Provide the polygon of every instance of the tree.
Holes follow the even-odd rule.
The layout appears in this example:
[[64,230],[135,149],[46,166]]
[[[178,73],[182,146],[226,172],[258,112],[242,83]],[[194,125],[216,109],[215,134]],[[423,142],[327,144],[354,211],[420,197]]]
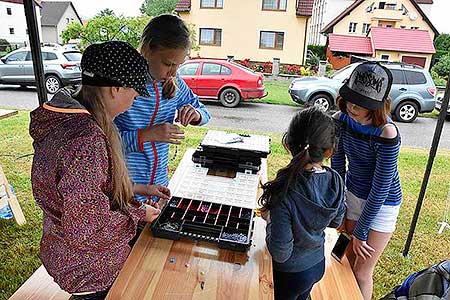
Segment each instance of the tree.
[[437,73],[440,77],[447,79],[450,72],[450,54],[446,54],[440,58],[439,62],[434,65],[432,69],[432,71]]
[[62,32],[61,36],[63,40],[63,43],[65,44],[70,41],[68,40],[75,39],[81,39],[81,35],[83,30],[83,26],[78,22],[71,22],[71,23],[67,25],[66,29]]
[[168,13],[172,13],[175,9],[178,0],[145,0],[140,9],[141,13],[150,16],[157,16],[161,14]]
[[98,13],[95,17],[114,16],[115,16],[115,15],[114,11],[108,8],[107,8],[103,10]]
[[103,16],[97,16],[90,20],[87,24],[83,26],[78,23],[73,23],[69,24],[62,34],[62,39],[66,42],[71,39],[81,39],[80,45],[82,49],[93,43],[96,43],[113,40],[119,40],[128,42],[137,48],[139,46],[140,38],[144,28],[151,18],[147,16],[142,16],[136,18],[112,15],[108,14]]
[[435,40],[434,44],[436,51],[436,52],[433,56],[433,62],[436,63],[441,59],[441,57],[445,55],[450,53],[450,35],[448,34],[440,34]]

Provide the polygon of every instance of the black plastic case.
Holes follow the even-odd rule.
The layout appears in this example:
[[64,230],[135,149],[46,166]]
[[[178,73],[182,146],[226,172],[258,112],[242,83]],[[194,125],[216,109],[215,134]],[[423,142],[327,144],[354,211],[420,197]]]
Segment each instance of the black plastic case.
[[201,240],[213,243],[218,244],[219,248],[245,252],[250,247],[252,240],[254,224],[254,210],[252,209],[210,202],[177,197],[173,197],[163,209],[157,220],[152,224],[151,229],[154,236],[175,240],[178,240],[183,237],[195,240]]

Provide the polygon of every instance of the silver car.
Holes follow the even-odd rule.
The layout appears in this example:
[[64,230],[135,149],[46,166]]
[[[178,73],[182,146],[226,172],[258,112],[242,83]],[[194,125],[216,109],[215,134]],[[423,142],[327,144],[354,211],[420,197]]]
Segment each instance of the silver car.
[[[52,94],[57,92],[62,86],[81,84],[81,72],[80,65],[82,53],[78,51],[66,50],[61,47],[42,47],[41,49],[44,67],[45,85],[47,92]],[[0,84],[14,84],[22,86],[36,85],[31,52],[29,48],[19,48],[0,59]]]
[[[382,62],[392,73],[393,77],[393,83],[390,94],[390,97],[392,101],[391,108],[392,115],[399,121],[404,122],[413,122],[417,117],[418,113],[432,112],[435,106],[435,101],[436,87],[428,71],[418,66],[401,63],[392,63]],[[354,69],[359,63],[353,63],[336,72],[331,78],[323,77],[307,77],[294,79],[289,88],[289,93],[294,102],[304,105],[314,105],[320,107],[326,111],[332,109],[335,105],[338,92],[340,88],[350,75]]]

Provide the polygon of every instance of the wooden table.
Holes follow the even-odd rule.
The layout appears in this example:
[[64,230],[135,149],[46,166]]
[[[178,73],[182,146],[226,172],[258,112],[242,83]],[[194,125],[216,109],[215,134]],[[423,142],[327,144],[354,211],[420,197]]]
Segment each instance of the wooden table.
[[[148,224],[133,248],[131,253],[108,295],[107,300],[130,299],[136,300],[143,299],[162,299],[167,300],[174,299],[178,300],[189,299],[224,299],[233,300],[256,299],[273,299],[273,289],[271,257],[265,245],[265,222],[260,218],[255,218],[255,226],[252,245],[247,254],[228,250],[220,249],[214,244],[189,240],[174,241],[152,237]],[[355,280],[346,260],[341,264],[327,257],[327,268],[325,278],[314,288],[313,299],[339,300],[362,299]],[[190,163],[193,150],[189,149],[184,156],[171,180],[169,187],[175,185],[179,179],[180,170]],[[261,175],[263,182],[267,179],[267,166],[264,159]],[[203,290],[199,281],[206,281]],[[332,243],[333,234],[326,240]]]

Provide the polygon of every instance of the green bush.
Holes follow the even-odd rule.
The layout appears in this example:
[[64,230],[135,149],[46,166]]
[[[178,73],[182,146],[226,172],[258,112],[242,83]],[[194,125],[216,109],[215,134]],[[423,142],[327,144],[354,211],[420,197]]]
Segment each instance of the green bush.
[[434,82],[436,86],[446,86],[446,82],[447,82],[445,78],[440,76],[439,75],[437,72],[432,69],[431,71],[431,75]]
[[10,43],[5,39],[1,38],[0,39],[0,52],[8,52],[7,49],[11,47]]
[[439,76],[443,78],[448,78],[448,76],[450,72],[450,54],[448,54],[441,57],[438,63],[435,64],[432,68],[432,72],[434,72]]
[[326,60],[326,46],[318,45],[309,45],[308,48],[308,52],[310,51],[314,53],[320,60]]

